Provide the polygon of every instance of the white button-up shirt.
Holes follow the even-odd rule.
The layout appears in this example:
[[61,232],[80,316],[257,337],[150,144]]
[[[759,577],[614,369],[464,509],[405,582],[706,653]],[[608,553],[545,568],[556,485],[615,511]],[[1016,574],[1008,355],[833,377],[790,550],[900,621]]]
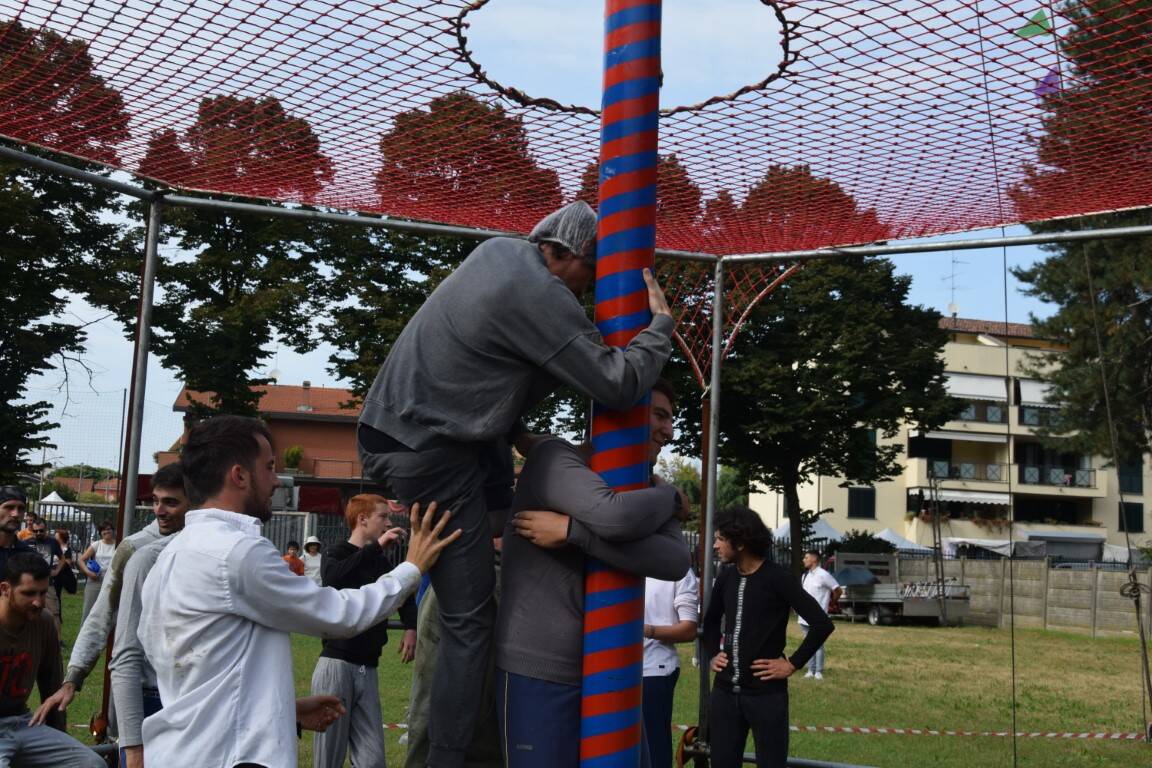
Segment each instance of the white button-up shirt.
[[297,746],[290,632],[327,637],[351,637],[386,619],[416,587],[421,575],[416,567],[405,562],[374,583],[353,591],[322,587],[291,572],[272,543],[262,536],[257,519],[217,508],[188,512],[185,530],[161,554],[143,586],[139,638],[156,677],[164,709],[142,722],[146,765],[166,767],[231,768],[239,763],[253,763],[271,768],[296,768]]

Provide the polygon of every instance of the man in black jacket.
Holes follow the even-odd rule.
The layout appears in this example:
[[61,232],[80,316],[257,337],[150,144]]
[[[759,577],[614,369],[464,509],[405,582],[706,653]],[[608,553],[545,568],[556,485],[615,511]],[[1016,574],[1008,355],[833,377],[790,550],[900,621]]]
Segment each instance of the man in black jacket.
[[[349,750],[353,766],[383,766],[385,762],[384,730],[377,681],[378,661],[387,639],[387,623],[383,622],[349,639],[326,639],[312,679],[312,695],[338,695],[349,714],[338,720],[326,731],[314,734],[313,768],[342,768]],[[359,587],[374,582],[395,566],[385,553],[403,536],[403,529],[390,525],[391,503],[384,497],[372,494],[361,494],[350,499],[346,509],[346,520],[352,532],[348,541],[326,548],[321,565],[321,585],[339,589]],[[411,661],[415,642],[416,609],[410,597],[399,609],[405,632],[399,652],[405,662]]]
[[[753,731],[757,768],[786,768],[789,737],[787,678],[805,664],[833,631],[833,624],[815,600],[803,590],[798,579],[782,567],[767,561],[772,536],[757,513],[746,507],[730,507],[717,516],[714,549],[719,559],[730,567],[722,568],[716,578],[703,622],[703,642],[715,676],[709,715],[711,763],[715,768],[740,768],[748,730]],[[790,658],[783,656],[790,611],[794,610],[810,625],[806,637]]]

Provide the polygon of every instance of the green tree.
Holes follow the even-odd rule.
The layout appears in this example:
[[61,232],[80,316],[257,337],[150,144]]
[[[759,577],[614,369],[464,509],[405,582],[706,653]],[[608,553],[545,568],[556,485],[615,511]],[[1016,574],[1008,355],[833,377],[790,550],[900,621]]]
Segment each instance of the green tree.
[[[700,467],[694,462],[679,455],[661,457],[654,473],[676,487],[685,495],[692,510],[692,514],[686,527],[698,527],[705,500],[702,495],[702,484]],[[718,471],[717,508],[722,509],[736,505],[748,505],[748,483],[739,470],[731,466],[721,465]]]
[[957,410],[944,388],[944,364],[940,352],[948,336],[938,327],[938,313],[906,303],[911,278],[897,275],[890,261],[873,258],[849,257],[812,263],[769,296],[752,312],[735,353],[725,364],[719,457],[745,471],[749,478],[783,494],[790,520],[794,565],[798,566],[804,538],[797,487],[816,475],[840,475],[853,482],[869,483],[892,477],[900,471],[900,446],[877,442],[876,434],[892,439],[906,422],[934,429]]
[[[256,415],[262,386],[269,381],[255,374],[272,353],[274,340],[302,353],[314,349],[320,285],[324,284],[316,256],[317,227],[296,219],[181,207],[165,211],[162,238],[176,254],[163,259],[157,270],[158,297],[153,310],[153,348],[168,369],[176,370],[189,390],[211,393],[208,404],[190,403],[192,416],[215,412]],[[305,121],[287,114],[274,98],[255,99],[221,96],[202,100],[195,123],[181,136],[170,130],[154,135],[139,170],[143,176],[206,186],[211,179],[227,178],[259,195],[312,198],[331,175],[331,164]],[[134,330],[136,292],[133,287],[137,258],[120,262],[120,280],[102,287],[97,300],[117,312],[130,335]],[[138,244],[144,233],[135,231]]]
[[[56,426],[49,420],[50,404],[43,401],[25,402],[29,378],[54,369],[61,373],[67,389],[72,373],[82,368],[80,357],[87,336],[83,327],[65,319],[69,291],[80,292],[101,280],[110,254],[120,248],[122,228],[104,215],[118,210],[117,196],[95,186],[42,172],[12,161],[0,160],[3,181],[0,185],[0,266],[5,276],[4,320],[0,327],[0,482],[40,469],[34,458],[42,448],[53,446],[45,433]],[[4,129],[31,144],[15,145],[26,152],[48,154],[31,145],[51,146],[108,162],[116,161],[115,145],[128,137],[128,116],[119,93],[95,74],[87,43],[62,37],[54,32],[31,30],[14,21],[0,22],[0,112],[24,115],[25,119]]]
[[62,477],[75,478],[83,477],[95,480],[105,480],[119,476],[118,470],[81,464],[79,465],[72,465],[56,468],[48,476],[52,478],[58,478]]
[[529,150],[528,137],[521,120],[506,113],[502,106],[486,104],[462,90],[432,99],[426,110],[413,109],[394,116],[392,126],[380,139],[381,167],[375,176],[376,187],[384,211],[420,218],[435,218],[447,207],[456,208],[467,224],[470,210],[478,212],[476,222],[484,221],[487,225],[512,229],[526,219],[539,218],[558,207],[562,198],[557,172],[540,167]]
[[862,553],[875,553],[882,554],[894,552],[897,548],[888,541],[881,539],[866,531],[857,529],[848,529],[840,541],[831,542],[826,548],[823,554],[826,557],[837,552]]
[[[1028,286],[1023,292],[1055,306],[1055,312],[1047,319],[1032,318],[1037,334],[1059,342],[1063,348],[1058,367],[1046,367],[1037,358],[1031,373],[1051,383],[1065,445],[1127,463],[1149,451],[1152,417],[1152,237],[1046,245],[1048,256],[1030,267],[1014,269],[1015,277]],[[1072,0],[1061,9],[1070,23],[1060,45],[1067,68],[1062,89],[1045,97],[1044,133],[1037,138],[1037,162],[1011,194],[1024,220],[1074,213],[1083,201],[1106,200],[1109,209],[1143,204],[1144,182],[1152,155],[1152,123],[1147,108],[1152,99],[1152,52],[1146,44],[1152,31],[1152,1],[1122,2],[1115,0]],[[1146,209],[1084,217],[1074,226],[1086,229],[1152,224],[1152,215]],[[1030,230],[1041,233],[1069,229],[1068,222],[1029,223]],[[1113,450],[1109,426],[1116,430],[1117,452]]]
[[[395,231],[335,225],[322,228],[316,242],[317,256],[326,264],[328,277],[323,286],[324,301],[329,308],[319,326],[320,338],[337,349],[329,358],[329,372],[348,382],[356,401],[364,396],[403,328],[439,283],[449,275],[477,245],[475,240],[456,237],[415,235]],[[582,434],[585,405],[570,391],[563,390],[547,399],[525,420],[532,431]]]

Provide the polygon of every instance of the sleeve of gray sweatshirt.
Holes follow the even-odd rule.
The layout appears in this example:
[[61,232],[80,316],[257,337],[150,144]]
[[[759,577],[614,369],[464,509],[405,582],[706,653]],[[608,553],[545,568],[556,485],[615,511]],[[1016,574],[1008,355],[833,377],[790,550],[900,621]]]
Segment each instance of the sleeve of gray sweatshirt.
[[119,603],[121,580],[125,568],[136,547],[126,539],[117,546],[107,573],[103,578],[99,594],[77,635],[69,661],[64,681],[73,683],[77,690],[81,689],[85,680],[95,666],[106,645],[109,633],[112,629]]
[[674,320],[668,315],[655,315],[647,328],[640,333],[623,349],[607,346],[598,332],[593,331],[575,336],[543,364],[544,369],[553,377],[571,386],[609,408],[621,410],[629,408],[651,389],[671,354],[671,336],[674,329]]
[[172,539],[165,539],[141,550],[127,564],[124,570],[115,625],[114,650],[110,666],[111,673],[112,697],[115,702],[120,747],[140,746],[143,742],[141,730],[144,717],[142,687],[146,682],[155,685],[155,680],[150,678],[148,663],[137,633],[142,607],[141,592],[145,579],[163,548]]
[[673,486],[660,486],[622,493],[614,492],[599,475],[588,467],[584,458],[576,447],[559,438],[545,439],[534,447],[522,473],[520,482],[527,480],[542,508],[562,513],[577,521],[594,536],[608,542],[632,541],[649,536],[659,530],[674,516],[676,508],[676,492]]
[[687,573],[691,563],[691,556],[679,525],[675,520],[669,520],[654,534],[633,541],[615,542],[606,541],[592,534],[586,526],[573,518],[569,529],[568,542],[579,548],[587,554],[621,570],[640,576],[669,581],[679,580]]

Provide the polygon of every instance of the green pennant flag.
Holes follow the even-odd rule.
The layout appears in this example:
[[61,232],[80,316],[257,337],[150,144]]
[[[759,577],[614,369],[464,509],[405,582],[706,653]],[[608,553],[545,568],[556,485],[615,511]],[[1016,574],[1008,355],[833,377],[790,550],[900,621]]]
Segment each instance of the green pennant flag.
[[1020,37],[1026,39],[1052,32],[1052,25],[1044,10],[1040,10],[1029,19],[1029,23],[1017,30],[1015,34]]

